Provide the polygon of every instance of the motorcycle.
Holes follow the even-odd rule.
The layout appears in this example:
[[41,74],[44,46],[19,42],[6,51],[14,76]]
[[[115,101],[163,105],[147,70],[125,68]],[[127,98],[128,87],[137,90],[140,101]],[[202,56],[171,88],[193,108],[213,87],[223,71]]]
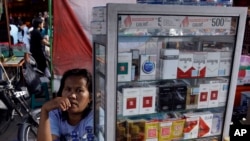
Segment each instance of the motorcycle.
[[25,141],[36,140],[36,136],[37,130],[39,124],[40,112],[40,108],[36,109],[32,109],[29,105],[30,94],[26,86],[19,88],[17,88],[17,87],[13,85],[13,79],[9,79],[7,72],[0,61],[0,67],[6,79],[4,80],[0,80],[0,134],[3,134],[8,128],[12,120],[15,118],[15,114],[19,115],[23,120],[23,122],[18,125],[18,131],[17,135],[18,141]]

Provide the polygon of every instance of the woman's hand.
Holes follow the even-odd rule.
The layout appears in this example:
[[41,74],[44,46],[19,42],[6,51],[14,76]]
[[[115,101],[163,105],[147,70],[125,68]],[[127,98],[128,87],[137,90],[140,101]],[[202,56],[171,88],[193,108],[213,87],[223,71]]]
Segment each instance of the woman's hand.
[[45,103],[42,107],[42,109],[43,109],[48,112],[54,109],[57,109],[58,108],[62,110],[62,111],[66,111],[67,109],[71,107],[71,105],[69,99],[66,97],[57,97]]

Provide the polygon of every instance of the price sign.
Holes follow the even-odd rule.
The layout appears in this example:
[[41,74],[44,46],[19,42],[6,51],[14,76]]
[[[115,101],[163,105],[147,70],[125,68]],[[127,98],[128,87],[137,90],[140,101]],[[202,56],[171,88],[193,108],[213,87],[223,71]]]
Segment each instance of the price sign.
[[202,28],[217,29],[221,29],[221,28],[225,29],[229,29],[231,28],[231,24],[232,20],[231,17],[193,17],[189,16],[191,17],[185,17],[182,21],[182,27],[185,28]]

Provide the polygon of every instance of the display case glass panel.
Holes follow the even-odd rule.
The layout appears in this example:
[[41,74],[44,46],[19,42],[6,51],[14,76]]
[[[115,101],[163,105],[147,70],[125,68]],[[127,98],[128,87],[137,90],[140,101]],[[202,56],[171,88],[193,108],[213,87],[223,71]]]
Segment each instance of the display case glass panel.
[[[220,140],[229,134],[229,128],[232,112],[232,105],[236,84],[237,74],[243,37],[240,33],[244,31],[244,26],[246,18],[246,8],[220,7],[171,6],[163,5],[123,4],[108,4],[106,8],[107,15],[106,28],[106,35],[102,36],[98,35],[94,36],[94,43],[103,43],[102,47],[105,53],[101,55],[105,57],[105,67],[100,67],[98,60],[95,65],[95,81],[100,81],[95,83],[95,93],[99,93],[101,87],[104,91],[103,97],[104,106],[97,114],[103,111],[104,118],[103,123],[99,120],[101,115],[96,116],[97,125],[102,125],[105,132],[100,131],[100,126],[96,130],[96,135],[104,135],[98,140],[133,141],[150,141],[177,140]],[[96,61],[101,56],[95,50],[95,52],[94,56]],[[100,45],[94,49],[100,49]]]

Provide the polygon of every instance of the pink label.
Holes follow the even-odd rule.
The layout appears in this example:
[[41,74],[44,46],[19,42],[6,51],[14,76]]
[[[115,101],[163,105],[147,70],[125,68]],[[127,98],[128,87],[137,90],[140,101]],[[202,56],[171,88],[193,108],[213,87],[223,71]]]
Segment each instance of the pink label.
[[150,128],[152,129],[148,129],[148,138],[156,138],[157,136],[157,129],[155,128]]

